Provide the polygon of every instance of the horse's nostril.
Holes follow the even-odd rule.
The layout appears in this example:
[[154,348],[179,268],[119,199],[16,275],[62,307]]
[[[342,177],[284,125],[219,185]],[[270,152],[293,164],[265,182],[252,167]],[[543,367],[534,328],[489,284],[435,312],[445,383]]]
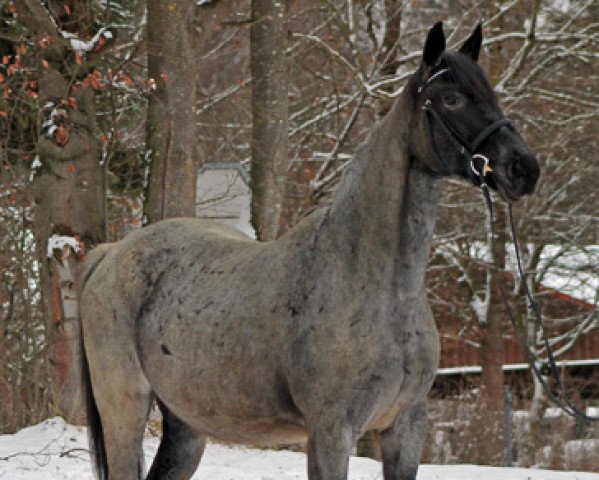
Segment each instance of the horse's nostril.
[[517,158],[512,161],[508,168],[508,174],[510,178],[511,179],[515,179],[515,178],[523,176],[525,173],[524,167],[522,166],[521,159]]
[[513,159],[511,163],[508,167],[508,175],[510,179],[534,177],[535,175],[534,171],[533,164],[536,164],[536,160],[532,156],[531,159],[517,155]]
[[527,194],[533,192],[539,177],[540,170],[538,162],[535,156],[531,154],[514,154],[511,163],[507,166],[506,171],[507,177],[509,181],[520,186],[520,194]]

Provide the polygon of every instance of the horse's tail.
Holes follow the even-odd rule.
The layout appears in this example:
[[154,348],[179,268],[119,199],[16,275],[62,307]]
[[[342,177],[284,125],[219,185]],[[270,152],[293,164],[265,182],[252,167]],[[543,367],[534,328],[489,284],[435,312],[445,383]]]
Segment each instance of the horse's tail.
[[[98,480],[106,480],[108,477],[108,465],[102,425],[100,416],[94,396],[90,373],[89,366],[84,343],[83,326],[80,319],[81,328],[80,343],[81,375],[83,399],[85,403],[88,428],[88,439],[93,469]],[[79,297],[80,299],[87,282],[108,251],[109,244],[105,244],[96,248],[90,253],[85,261]],[[79,308],[79,315],[81,315],[81,308]]]
[[83,392],[86,410],[88,429],[88,439],[93,468],[96,476],[100,480],[104,480],[108,478],[108,466],[105,446],[101,421],[93,393],[88,363],[84,346],[82,341],[81,369],[82,375]]

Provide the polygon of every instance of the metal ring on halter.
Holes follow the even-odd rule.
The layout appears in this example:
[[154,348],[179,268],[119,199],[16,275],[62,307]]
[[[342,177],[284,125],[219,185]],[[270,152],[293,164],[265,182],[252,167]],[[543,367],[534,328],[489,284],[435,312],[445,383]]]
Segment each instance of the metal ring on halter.
[[[470,167],[474,174],[484,179],[485,176],[493,171],[490,166],[490,162],[488,158],[484,155],[478,153],[473,155],[470,161]],[[484,161],[481,172],[477,171],[477,170],[474,164],[474,159],[479,158]]]

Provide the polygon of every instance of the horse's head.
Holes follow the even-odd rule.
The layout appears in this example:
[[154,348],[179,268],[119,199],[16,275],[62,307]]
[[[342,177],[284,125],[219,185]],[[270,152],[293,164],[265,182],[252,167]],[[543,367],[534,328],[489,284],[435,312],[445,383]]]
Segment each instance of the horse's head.
[[539,176],[539,166],[535,156],[509,121],[505,117],[498,103],[497,98],[484,73],[477,62],[482,42],[482,31],[480,23],[458,51],[445,52],[445,39],[441,21],[430,30],[424,47],[422,64],[409,82],[407,94],[412,96],[414,111],[413,133],[410,139],[410,154],[427,169],[438,175],[457,175],[480,185],[483,169],[487,185],[497,190],[507,201],[515,201],[523,195],[533,192]]

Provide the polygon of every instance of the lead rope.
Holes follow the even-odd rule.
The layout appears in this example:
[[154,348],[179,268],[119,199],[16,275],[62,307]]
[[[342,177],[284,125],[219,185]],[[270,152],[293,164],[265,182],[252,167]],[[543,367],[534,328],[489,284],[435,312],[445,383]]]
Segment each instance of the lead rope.
[[[543,345],[547,353],[547,360],[540,360],[531,350],[526,340],[522,325],[518,322],[508,301],[508,297],[503,283],[499,282],[500,295],[507,315],[515,331],[521,347],[527,358],[527,362],[537,378],[550,401],[570,416],[588,421],[599,421],[599,416],[590,416],[579,409],[567,395],[562,384],[550,343],[547,336],[542,315],[528,287],[525,273],[523,268],[511,205],[509,205],[508,210],[511,232],[517,259],[518,272],[524,287],[526,296],[529,302],[529,307],[533,314],[542,336]],[[486,174],[492,171],[487,157],[481,154],[477,154],[472,157],[470,167],[475,175],[480,178],[480,186],[489,214],[489,226],[491,237],[492,268],[498,274],[500,270],[495,260],[494,251],[495,234],[494,225],[493,204],[489,188],[485,180]],[[538,365],[544,363],[549,366],[558,394],[554,394],[541,372]],[[484,161],[481,171],[477,170],[474,160],[478,158]]]

